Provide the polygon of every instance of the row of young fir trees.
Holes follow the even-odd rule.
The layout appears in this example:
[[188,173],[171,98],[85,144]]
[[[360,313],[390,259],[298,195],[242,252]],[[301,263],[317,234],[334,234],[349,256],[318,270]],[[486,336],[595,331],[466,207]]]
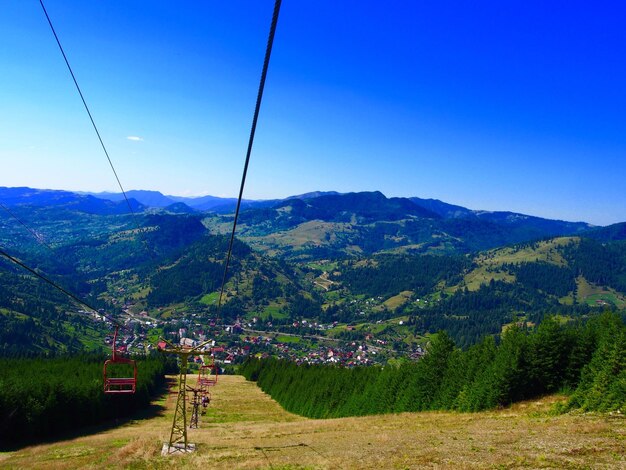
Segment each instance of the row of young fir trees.
[[128,416],[139,409],[147,407],[155,393],[164,386],[167,362],[161,355],[138,360],[138,379],[135,394],[103,394],[103,358],[99,355],[85,355],[50,358],[0,358],[0,450],[25,442],[53,436],[82,427]]
[[626,326],[619,314],[607,313],[591,319],[586,324],[563,324],[554,318],[548,318],[535,328],[516,326],[509,328],[497,342],[492,335],[466,350],[458,349],[447,333],[441,332],[433,338],[424,357],[416,362],[405,363],[399,366],[345,368],[325,365],[299,365],[274,359],[251,359],[241,369],[248,380],[256,381],[260,387],[289,411],[312,418],[325,418],[411,411],[436,410],[478,411],[507,405],[514,402],[560,391],[568,392],[570,397],[565,409],[578,408],[603,411],[626,410]]

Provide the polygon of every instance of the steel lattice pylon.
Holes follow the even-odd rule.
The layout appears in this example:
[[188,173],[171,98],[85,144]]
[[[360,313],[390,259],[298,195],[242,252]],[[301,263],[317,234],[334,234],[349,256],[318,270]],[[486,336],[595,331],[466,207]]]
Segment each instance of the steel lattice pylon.
[[169,454],[177,452],[189,452],[195,450],[195,445],[188,443],[187,436],[186,395],[187,390],[186,381],[188,359],[190,355],[196,355],[200,354],[203,347],[211,341],[207,341],[193,348],[176,346],[166,340],[163,340],[170,346],[159,351],[168,354],[174,354],[178,356],[180,361],[180,369],[178,383],[178,389],[177,400],[171,432],[169,442],[164,449],[163,453]]
[[198,421],[199,423],[199,409],[201,402],[201,397],[202,391],[198,388],[187,387],[188,391],[193,393],[193,398],[191,402],[192,408],[191,406],[192,411],[189,428],[198,428],[199,426]]

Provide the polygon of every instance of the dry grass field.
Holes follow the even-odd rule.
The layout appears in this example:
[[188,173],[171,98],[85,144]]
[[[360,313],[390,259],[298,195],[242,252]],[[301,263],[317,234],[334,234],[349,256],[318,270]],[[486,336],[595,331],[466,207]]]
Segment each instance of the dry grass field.
[[552,397],[537,401],[518,404],[508,409],[474,414],[438,413],[417,413],[324,420],[310,420],[287,413],[253,384],[238,376],[223,376],[214,390],[209,413],[201,418],[200,428],[189,430],[189,441],[197,444],[197,451],[192,454],[162,457],[160,453],[163,442],[169,437],[175,394],[155,404],[156,411],[115,428],[95,430],[91,433],[0,454],[0,468],[88,469],[125,467],[129,468],[302,469],[344,469],[489,468],[626,468],[626,418],[613,416],[573,414],[553,416],[548,413],[551,405],[563,397]]

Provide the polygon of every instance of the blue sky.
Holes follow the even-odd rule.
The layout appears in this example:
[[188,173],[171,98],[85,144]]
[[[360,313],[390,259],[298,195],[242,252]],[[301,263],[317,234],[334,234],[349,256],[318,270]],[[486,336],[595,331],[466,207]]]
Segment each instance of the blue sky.
[[[308,1],[284,0],[244,197],[254,199],[283,197],[315,190],[357,191],[380,190],[388,196],[430,197],[476,209],[516,211],[541,216],[602,224],[626,221],[626,85],[624,7],[621,2],[522,2]],[[46,0],[47,7],[125,188],[158,190],[166,194],[233,196],[237,195],[273,3],[269,1],[92,1]],[[0,185],[96,191],[116,190],[116,182],[96,138],[37,0],[5,1],[0,19],[0,152]]]

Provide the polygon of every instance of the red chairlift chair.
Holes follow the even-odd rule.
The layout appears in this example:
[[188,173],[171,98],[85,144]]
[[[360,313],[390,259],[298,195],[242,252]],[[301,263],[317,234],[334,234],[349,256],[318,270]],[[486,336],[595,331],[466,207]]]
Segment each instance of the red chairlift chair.
[[[104,394],[114,394],[123,393],[127,394],[131,393],[135,393],[136,389],[137,375],[137,366],[135,361],[118,355],[119,353],[116,349],[116,343],[118,331],[118,327],[116,327],[112,345],[112,358],[108,360],[104,363],[103,375],[104,379]],[[133,373],[133,377],[113,377],[111,376],[116,366],[122,364],[132,367]]]
[[207,387],[216,385],[218,378],[219,367],[215,364],[215,360],[214,358],[215,352],[223,352],[225,348],[221,347],[212,347],[211,350],[211,357],[210,362],[204,364],[199,368],[198,381],[198,386],[202,389],[207,389]]

